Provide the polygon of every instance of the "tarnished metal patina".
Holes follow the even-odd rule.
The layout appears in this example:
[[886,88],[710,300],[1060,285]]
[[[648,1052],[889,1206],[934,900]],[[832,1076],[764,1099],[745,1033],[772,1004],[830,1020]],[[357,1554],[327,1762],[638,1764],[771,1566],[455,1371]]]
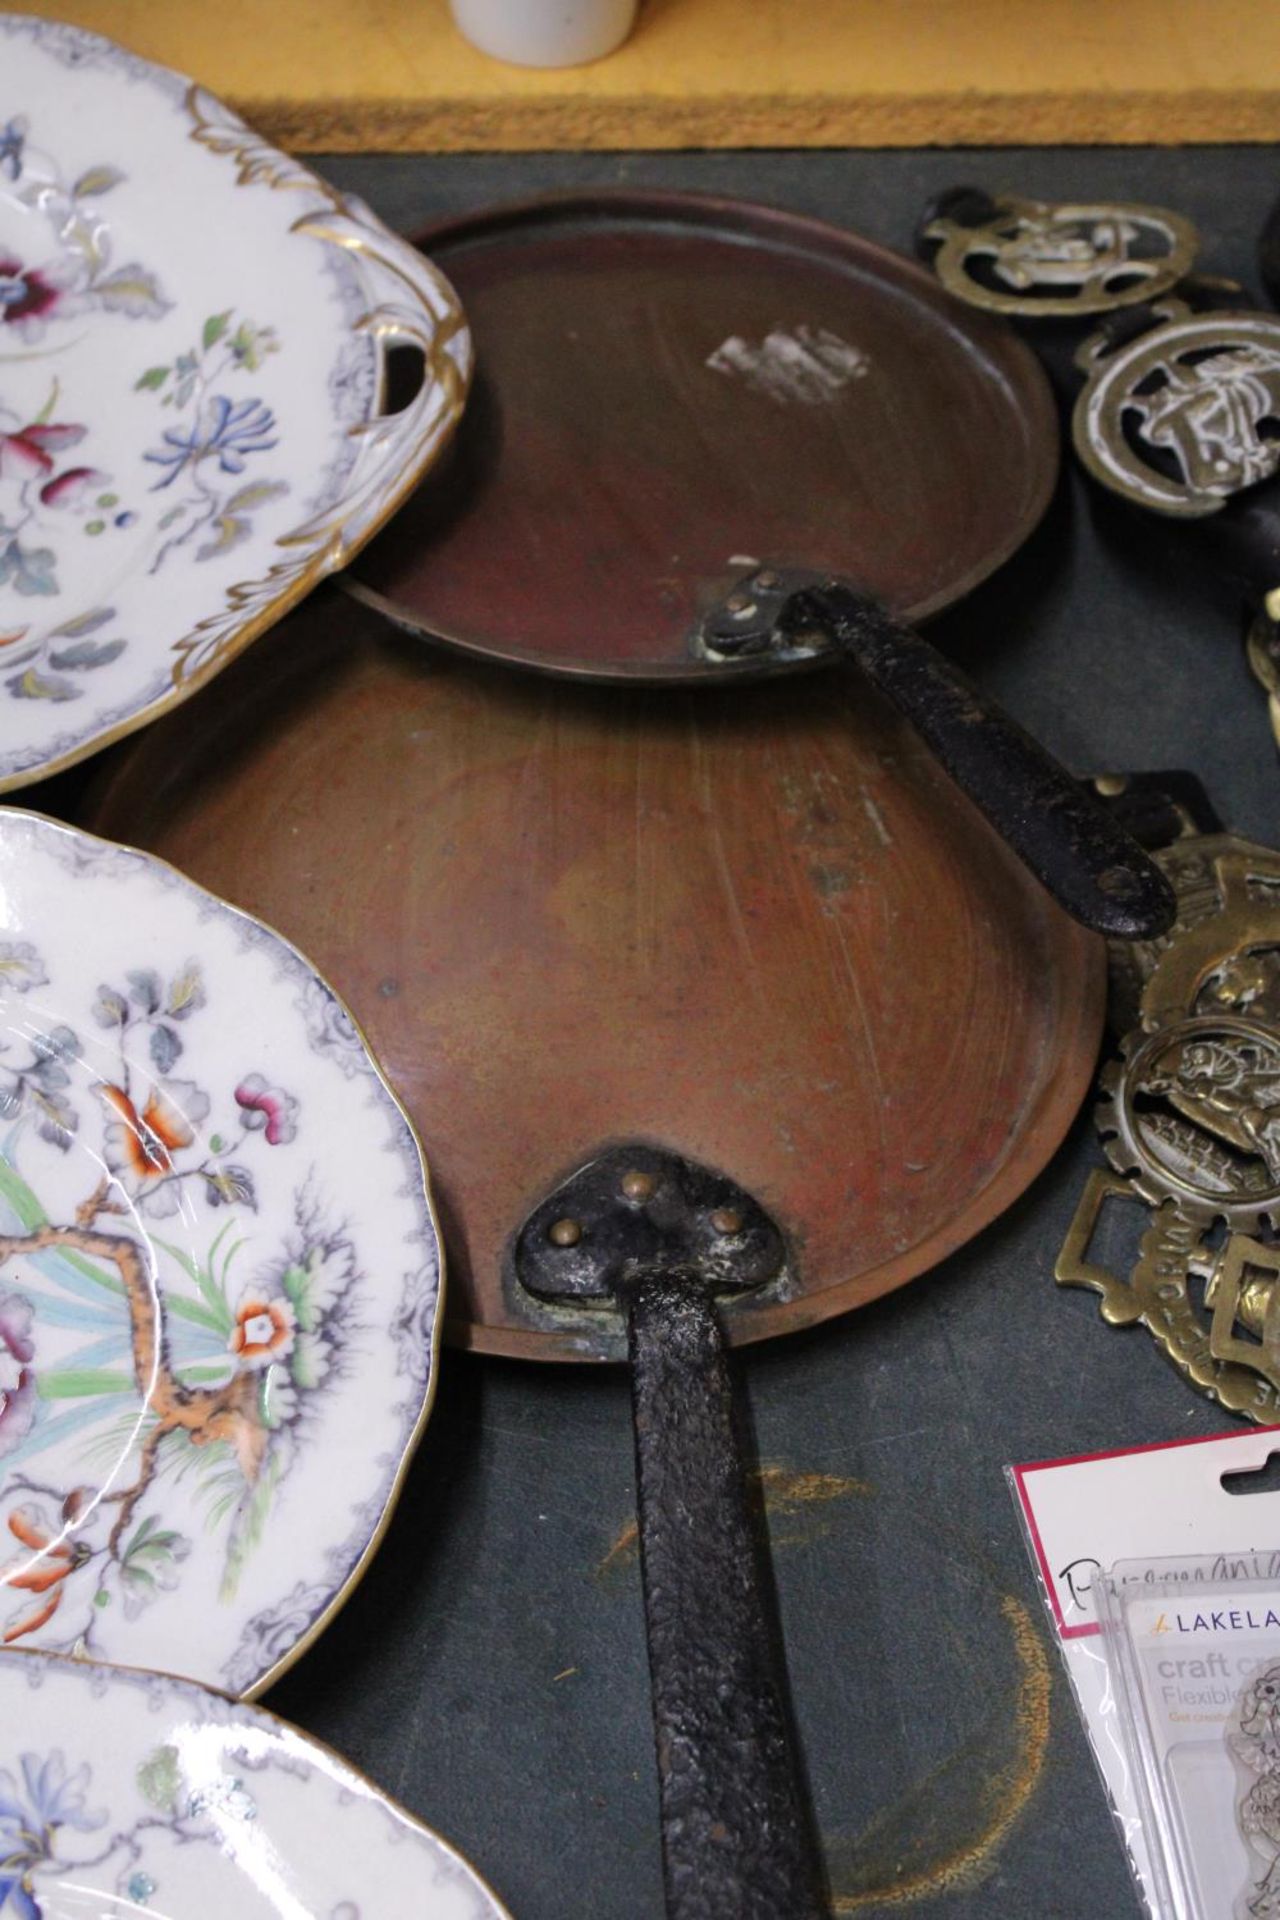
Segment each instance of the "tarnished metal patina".
[[[1060,390],[1078,390],[1073,413],[1074,451],[1091,478],[1129,503],[1177,520],[1201,522],[1200,539],[1209,562],[1277,622],[1280,613],[1280,317],[1250,309],[1248,292],[1236,281],[1195,272],[1196,234],[1187,222],[1164,210],[1120,205],[1050,205],[958,186],[931,200],[916,226],[916,247],[948,290],[969,304],[1038,323],[1038,347]],[[1263,248],[1264,274],[1280,259],[1280,217],[1274,213]],[[1275,673],[1260,640],[1250,656],[1264,682]],[[1075,318],[1091,331],[1072,351]]]
[[1104,1071],[1098,1123],[1111,1165],[1131,1177],[1136,1190],[1153,1206],[1172,1200],[1187,1217],[1205,1221],[1221,1218],[1234,1228],[1249,1229],[1280,1213],[1280,1034],[1260,1021],[1208,1015],[1173,1022],[1151,1033],[1127,1035],[1121,1057]]
[[[1280,625],[1272,614],[1269,603],[1267,611],[1256,616],[1249,629],[1246,645],[1249,664],[1256,678],[1267,693],[1270,724],[1278,746],[1280,746]],[[1280,590],[1275,595],[1275,613],[1280,615]]]
[[1168,210],[1124,203],[1047,203],[1006,194],[993,198],[974,190],[958,190],[945,198],[920,230],[922,242],[939,246],[933,265],[944,286],[971,305],[1011,316],[1061,318],[1096,314],[1158,298],[1176,285],[1191,269],[1200,241],[1191,222]]
[[1167,1203],[1150,1216],[1133,1270],[1126,1279],[1089,1260],[1086,1253],[1107,1200],[1135,1198],[1131,1185],[1119,1176],[1099,1171],[1091,1174],[1055,1271],[1060,1284],[1091,1286],[1102,1295],[1101,1315],[1111,1326],[1145,1325],[1169,1358],[1193,1385],[1226,1408],[1268,1425],[1280,1421],[1280,1326],[1277,1322],[1277,1290],[1280,1285],[1280,1248],[1251,1236],[1234,1234],[1216,1248],[1212,1229],[1185,1218],[1174,1203]]
[[1169,885],[1117,819],[1046,756],[1041,748],[938,651],[849,580],[802,570],[770,566],[735,584],[729,595],[708,608],[690,640],[691,649],[716,660],[770,652],[784,663],[836,654],[855,665],[910,723],[947,772],[1054,897],[1082,924],[1126,941],[1151,936],[1172,924],[1175,906]]
[[1133,503],[1174,517],[1197,518],[1217,512],[1230,497],[1280,471],[1280,317],[1264,313],[1221,311],[1194,313],[1184,302],[1168,300],[1151,309],[1157,324],[1116,346],[1112,333],[1101,329],[1084,342],[1075,359],[1087,377],[1072,414],[1076,454],[1095,479]]
[[[1112,1325],[1144,1324],[1192,1383],[1225,1406],[1266,1423],[1280,1419],[1280,853],[1221,831],[1202,832],[1183,817],[1173,842],[1154,853],[1177,892],[1179,913],[1173,932],[1158,941],[1114,952],[1113,1009],[1134,1024],[1102,1072],[1096,1120],[1112,1170],[1091,1175],[1055,1270],[1059,1283],[1092,1287],[1102,1295],[1102,1315]],[[1111,1202],[1145,1203],[1152,1210],[1128,1278],[1089,1258],[1105,1207]]]
[[606,1148],[543,1198],[518,1232],[513,1259],[519,1286],[585,1313],[610,1302],[625,1320],[631,1369],[637,1478],[637,1509],[660,1792],[667,1915],[675,1920],[819,1920],[828,1912],[816,1844],[790,1730],[786,1680],[759,1542],[753,1533],[731,1373],[716,1301],[776,1281],[788,1260],[785,1239],[771,1216],[738,1183],[679,1154],[643,1142]]

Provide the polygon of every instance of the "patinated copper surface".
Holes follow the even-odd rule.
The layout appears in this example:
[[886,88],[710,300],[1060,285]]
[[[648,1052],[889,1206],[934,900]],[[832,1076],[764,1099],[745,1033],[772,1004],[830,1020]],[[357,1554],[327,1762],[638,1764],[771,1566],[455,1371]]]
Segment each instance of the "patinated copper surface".
[[877,1296],[930,1266],[1008,1205],[1046,1161],[1077,1108],[1093,1068],[1102,1018],[1102,943],[1067,919],[1014,860],[908,731],[852,676],[826,674],[708,694],[592,687],[493,670],[427,649],[338,598],[305,610],[182,711],[133,742],[100,792],[92,823],[103,832],[150,847],[295,939],[348,999],[424,1134],[451,1254],[451,1332],[478,1348],[536,1357],[599,1358],[611,1345],[514,1289],[508,1266],[512,1235],[563,1175],[607,1142],[649,1139],[728,1173],[774,1216],[790,1242],[786,1288],[725,1306],[728,1333],[742,1342],[801,1327]]
[[453,221],[417,237],[460,292],[477,345],[477,383],[451,455],[361,559],[354,576],[397,620],[497,658],[566,672],[653,680],[735,678],[777,670],[769,660],[710,661],[691,652],[689,636],[705,607],[724,598],[753,563],[839,572],[909,619],[925,618],[975,586],[1019,547],[1043,512],[1057,472],[1057,424],[1044,375],[1031,353],[1004,327],[949,296],[930,275],[893,253],[824,223],[731,200],[651,192],[602,192],[507,207]]

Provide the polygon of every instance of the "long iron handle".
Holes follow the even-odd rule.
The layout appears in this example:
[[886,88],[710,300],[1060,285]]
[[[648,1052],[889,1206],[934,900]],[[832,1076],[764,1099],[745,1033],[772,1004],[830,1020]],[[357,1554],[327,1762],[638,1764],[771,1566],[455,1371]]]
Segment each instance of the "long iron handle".
[[748,1513],[744,1465],[734,1427],[733,1392],[723,1335],[706,1280],[692,1267],[648,1271],[625,1286],[637,1468],[638,1521],[660,1790],[667,1911],[671,1920],[820,1920],[829,1913],[788,1723],[786,1679],[770,1623],[767,1590]]
[[821,630],[878,688],[924,740],[945,769],[1042,884],[1076,920],[1112,938],[1146,939],[1168,931],[1177,908],[1170,884],[1151,859],[1090,792],[1075,781],[1057,761],[917,632],[890,617],[876,601],[836,581],[804,590],[787,602],[786,627]]

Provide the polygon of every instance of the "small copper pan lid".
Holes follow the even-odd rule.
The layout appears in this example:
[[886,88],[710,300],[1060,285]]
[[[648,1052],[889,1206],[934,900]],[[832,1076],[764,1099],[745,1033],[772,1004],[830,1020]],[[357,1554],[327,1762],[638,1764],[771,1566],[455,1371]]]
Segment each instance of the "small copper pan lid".
[[1041,517],[1057,473],[1057,428],[1046,380],[1030,352],[999,323],[955,301],[915,265],[846,231],[780,211],[707,196],[620,191],[558,197],[477,213],[418,236],[459,291],[476,341],[478,378],[452,453],[355,565],[356,591],[407,627],[511,663],[581,676],[659,681],[737,678],[769,670],[758,660],[709,661],[689,647],[700,613],[730,592],[752,564],[835,572],[871,591],[902,617],[921,620],[965,594],[1014,552]]

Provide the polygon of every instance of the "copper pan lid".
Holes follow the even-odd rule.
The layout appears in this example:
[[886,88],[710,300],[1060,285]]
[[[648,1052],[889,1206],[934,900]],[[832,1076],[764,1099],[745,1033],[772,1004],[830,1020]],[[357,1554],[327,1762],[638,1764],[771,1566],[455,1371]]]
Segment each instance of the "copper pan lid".
[[618,1352],[617,1328],[537,1303],[516,1285],[509,1256],[518,1227],[559,1178],[607,1143],[650,1140],[729,1173],[770,1211],[789,1243],[784,1280],[724,1308],[730,1338],[744,1342],[803,1327],[874,1298],[932,1265],[1012,1202],[1053,1152],[1086,1090],[1102,1025],[1103,945],[1056,909],[905,728],[852,675],[830,674],[707,692],[596,688],[487,668],[423,647],[337,596],[310,607],[120,755],[93,812],[97,830],[153,849],[297,941],[347,998],[427,1143],[450,1256],[449,1328],[455,1340],[486,1350],[536,1358],[602,1358]]
[[476,344],[478,377],[451,453],[353,567],[354,589],[406,627],[514,664],[579,675],[663,682],[751,677],[777,668],[757,658],[710,662],[689,643],[698,619],[755,565],[838,573],[873,593],[904,619],[923,619],[974,588],[1023,543],[1045,508],[1057,471],[1057,424],[1040,364],[1006,326],[956,301],[916,265],[849,232],[792,214],[711,196],[622,191],[558,196],[461,217],[417,237],[459,290]]
[[1009,1204],[1052,1153],[1086,1090],[1102,1022],[1102,946],[1054,907],[901,722],[850,672],[720,688],[636,685],[725,676],[686,652],[688,619],[748,562],[835,567],[917,617],[951,601],[1008,557],[1038,519],[1053,481],[1057,437],[1043,376],[1018,342],[897,257],[815,221],[688,195],[611,194],[502,209],[437,228],[428,244],[460,289],[477,339],[478,384],[450,466],[421,491],[360,569],[410,630],[443,633],[460,648],[575,676],[512,674],[421,644],[348,601],[314,604],[185,709],[135,742],[100,795],[98,829],[151,847],[295,939],[349,1000],[428,1143],[450,1253],[452,1336],[480,1349],[548,1359],[613,1357],[621,1332],[604,1314],[538,1302],[516,1282],[511,1251],[522,1222],[563,1176],[606,1145],[648,1141],[725,1172],[770,1212],[788,1243],[783,1277],[723,1308],[735,1342],[800,1328],[871,1299],[929,1267]]

